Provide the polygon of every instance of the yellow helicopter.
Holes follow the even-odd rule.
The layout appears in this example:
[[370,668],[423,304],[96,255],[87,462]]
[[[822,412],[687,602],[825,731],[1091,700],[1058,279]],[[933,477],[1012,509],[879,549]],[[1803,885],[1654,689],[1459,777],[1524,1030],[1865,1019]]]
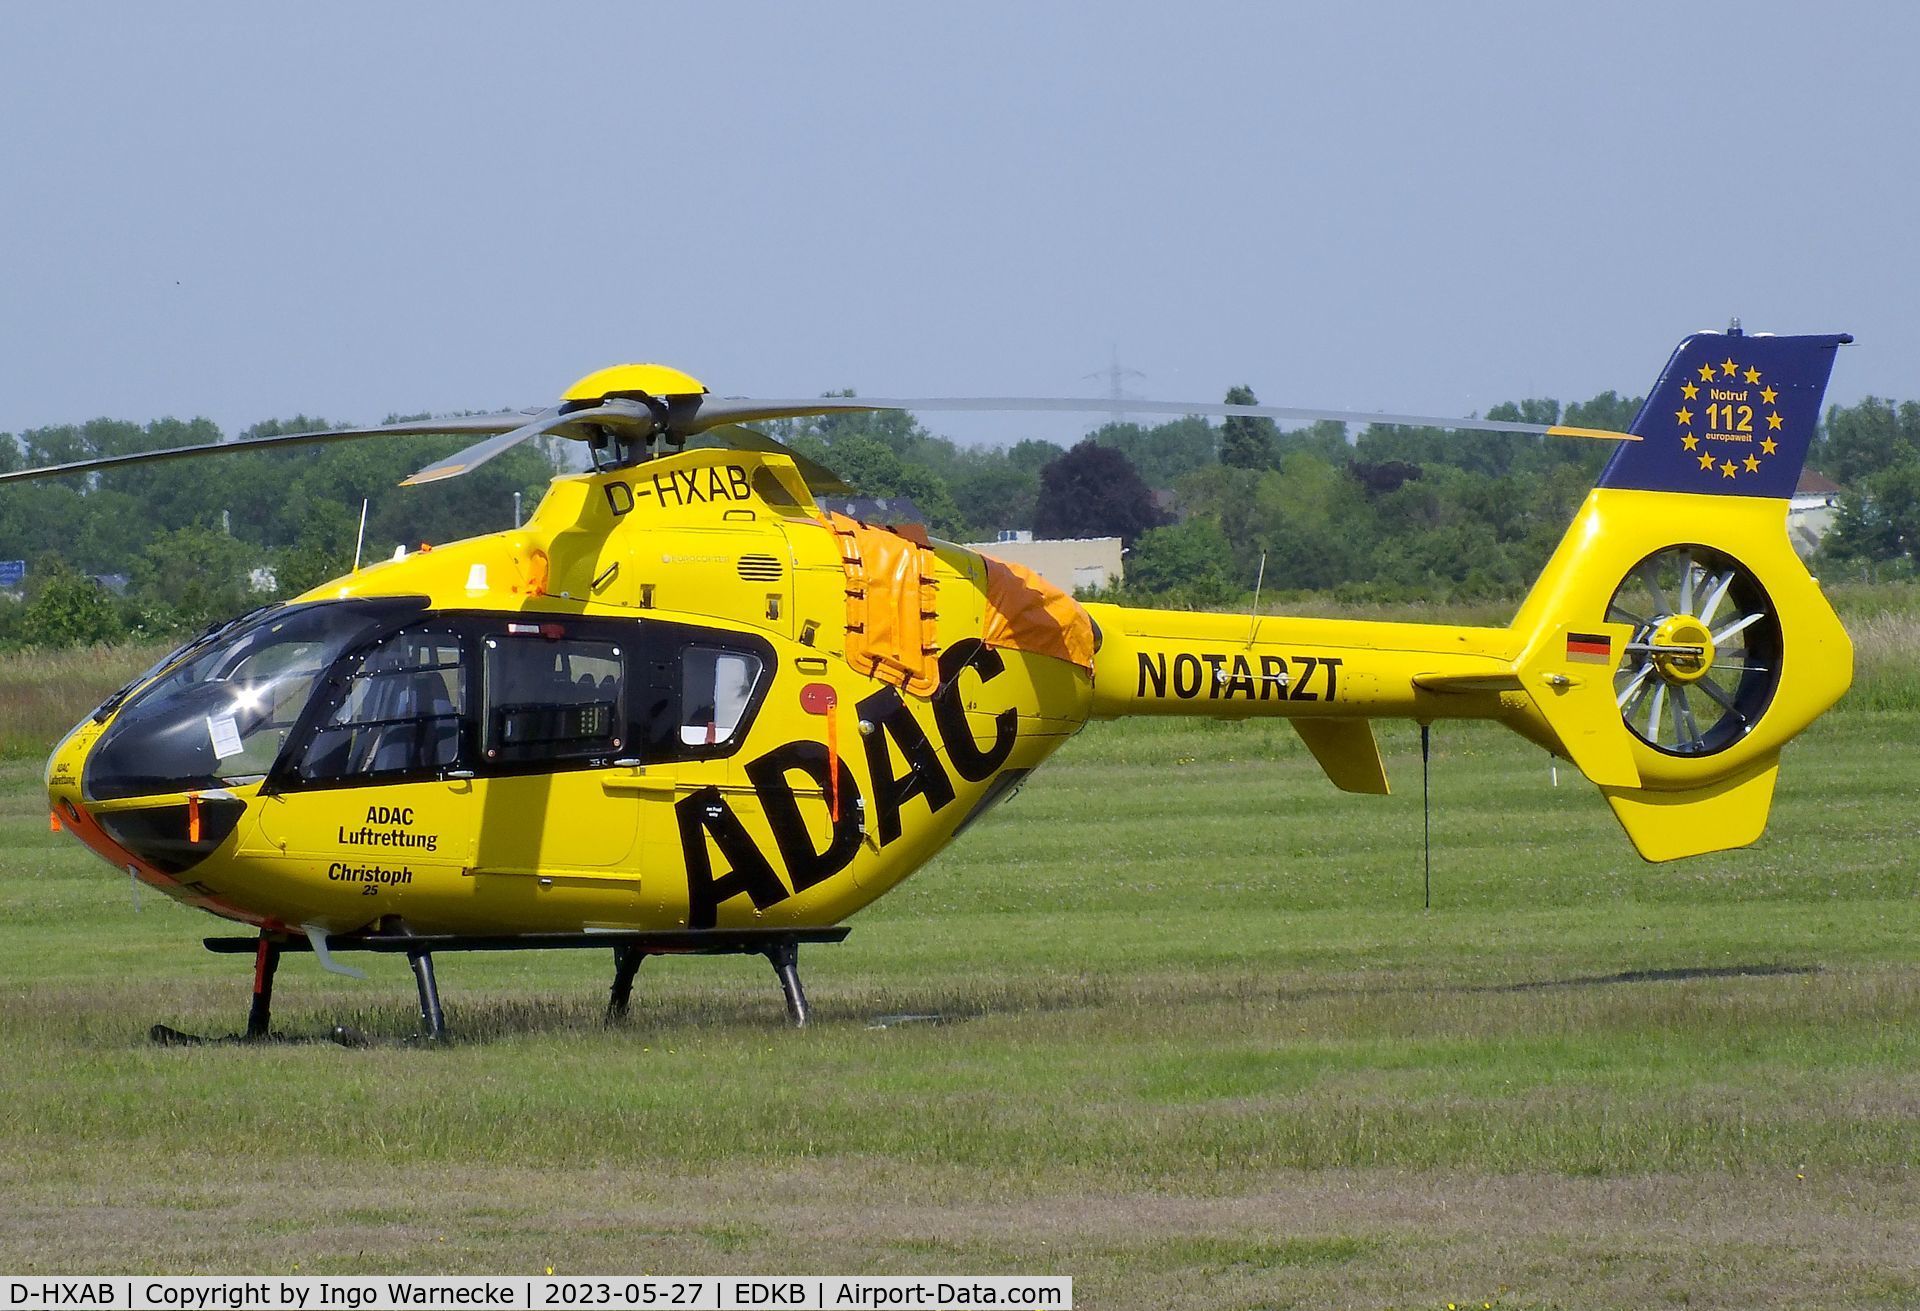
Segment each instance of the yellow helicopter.
[[404,952],[413,963],[427,1036],[444,1035],[434,952],[563,947],[613,950],[610,1015],[625,1013],[637,967],[651,953],[756,952],[773,962],[794,1022],[806,1022],[797,947],[845,937],[843,921],[920,867],[1090,720],[1132,715],[1288,718],[1334,785],[1356,793],[1388,791],[1371,720],[1493,719],[1569,761],[1598,786],[1642,857],[1655,862],[1752,843],[1765,826],[1782,747],[1840,697],[1852,679],[1850,640],[1787,539],[1785,516],[1842,336],[1749,336],[1736,329],[1685,338],[1627,433],[1276,407],[1129,403],[1130,409],[1498,429],[1618,440],[1613,457],[1511,624],[1497,628],[1180,612],[1083,603],[1030,571],[904,528],[867,524],[815,508],[833,474],[740,423],[862,409],[1098,408],[1086,401],[715,398],[684,372],[624,364],[580,379],[553,409],[152,451],[6,475],[3,481],[239,449],[416,433],[473,432],[485,440],[407,480],[453,476],[528,438],[550,433],[587,442],[592,470],[556,478],[527,525],[386,560],[201,634],[110,697],[59,742],[45,770],[54,824],[139,881],[259,932],[206,945],[256,957],[248,1038],[268,1038],[273,980],[283,950],[312,950],[330,970],[344,951]]

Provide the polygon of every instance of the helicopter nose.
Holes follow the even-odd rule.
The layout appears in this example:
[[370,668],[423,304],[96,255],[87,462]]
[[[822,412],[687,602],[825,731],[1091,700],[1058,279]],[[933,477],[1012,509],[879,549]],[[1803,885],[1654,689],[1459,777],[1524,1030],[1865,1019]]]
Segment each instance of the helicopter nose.
[[65,813],[69,815],[77,811],[81,800],[81,781],[87,754],[100,737],[104,726],[89,718],[77,725],[57,744],[48,759],[45,777],[51,811],[56,821]]
[[149,876],[149,872],[138,869],[141,862],[109,837],[85,806],[82,794],[82,781],[87,754],[101,735],[104,726],[89,718],[78,725],[55,747],[48,760],[45,779],[48,794],[50,827],[56,831],[65,831],[111,864]]
[[46,771],[51,826],[67,832],[117,868],[129,870],[151,885],[168,890],[179,876],[212,852],[235,830],[246,804],[225,791],[195,792],[89,806],[82,785],[87,754],[101,737],[101,726],[89,720],[77,727],[53,750]]

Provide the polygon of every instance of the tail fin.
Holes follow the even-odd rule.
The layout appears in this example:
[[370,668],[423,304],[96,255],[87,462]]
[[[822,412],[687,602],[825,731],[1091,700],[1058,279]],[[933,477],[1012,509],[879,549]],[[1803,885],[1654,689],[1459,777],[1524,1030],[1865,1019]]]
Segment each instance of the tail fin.
[[1744,335],[1736,329],[1726,334],[1702,333],[1688,337],[1678,346],[1630,429],[1641,441],[1621,444],[1599,480],[1598,487],[1786,499],[1793,494],[1819,420],[1821,405],[1838,346],[1852,341],[1851,335],[1798,336]]
[[1621,444],[1513,623],[1528,643],[1515,668],[1533,711],[1520,726],[1575,762],[1602,790],[1643,858],[1661,860],[1746,845],[1764,829],[1781,747],[1842,696],[1851,680],[1852,650],[1843,628],[1788,540],[1785,516],[1817,424],[1836,350],[1850,336],[1746,336],[1736,331],[1691,335],[1676,350],[1631,428],[1641,441]]

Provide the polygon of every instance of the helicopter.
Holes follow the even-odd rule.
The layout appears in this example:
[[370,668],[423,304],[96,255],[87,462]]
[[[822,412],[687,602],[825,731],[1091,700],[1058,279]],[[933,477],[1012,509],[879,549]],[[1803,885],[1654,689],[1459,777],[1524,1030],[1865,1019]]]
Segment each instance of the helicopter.
[[1084,399],[734,400],[665,365],[625,364],[586,375],[545,410],[393,424],[134,453],[6,474],[0,482],[271,446],[453,432],[482,439],[406,480],[454,477],[522,441],[549,434],[586,443],[591,468],[557,477],[525,526],[400,554],[199,634],[105,700],[56,745],[45,769],[52,823],[140,882],[255,932],[205,940],[211,950],[255,957],[246,1039],[270,1039],[274,978],[283,952],[311,951],[331,971],[355,950],[408,956],[426,1038],[448,1034],[433,964],[435,952],[585,948],[613,953],[608,1019],[626,1014],[639,964],[661,953],[758,953],[774,966],[792,1022],[807,1023],[798,947],[846,937],[845,919],[897,885],[1013,791],[1090,720],[1139,715],[1287,718],[1334,787],[1359,794],[1389,791],[1372,720],[1494,720],[1570,763],[1598,787],[1640,856],[1655,863],[1753,843],[1765,828],[1783,746],[1835,702],[1852,680],[1852,645],[1791,543],[1784,522],[1838,348],[1852,337],[1746,335],[1737,326],[1681,341],[1627,432],[1279,407],[1128,401],[1131,410],[1400,423],[1597,438],[1618,444],[1542,573],[1505,628],[1193,612],[1082,602],[1030,570],[900,527],[820,511],[815,492],[845,488],[830,471],[744,423],[789,417],[893,409],[1099,409]]

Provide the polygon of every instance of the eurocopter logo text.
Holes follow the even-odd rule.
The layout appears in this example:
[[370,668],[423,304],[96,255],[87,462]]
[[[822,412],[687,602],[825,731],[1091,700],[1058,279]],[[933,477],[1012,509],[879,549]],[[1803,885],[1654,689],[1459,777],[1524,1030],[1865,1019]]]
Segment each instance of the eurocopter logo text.
[[1776,453],[1783,420],[1778,407],[1779,394],[1758,368],[1738,363],[1731,354],[1719,362],[1703,362],[1680,388],[1682,404],[1673,412],[1675,427],[1684,450],[1696,458],[1700,477],[1734,481],[1761,472],[1766,458]]

